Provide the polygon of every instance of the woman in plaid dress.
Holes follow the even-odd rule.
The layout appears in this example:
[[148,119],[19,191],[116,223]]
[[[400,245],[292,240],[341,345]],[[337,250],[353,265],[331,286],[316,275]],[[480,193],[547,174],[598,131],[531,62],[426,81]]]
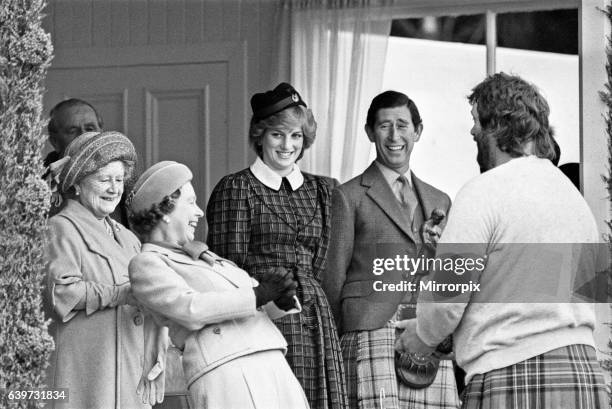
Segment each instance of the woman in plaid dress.
[[320,276],[325,267],[330,228],[331,185],[328,179],[301,172],[295,162],[301,158],[304,152],[314,141],[316,126],[312,113],[292,86],[284,82],[271,91],[254,95],[251,101],[253,112],[250,129],[250,141],[259,157],[249,168],[223,178],[215,188],[207,206],[208,243],[213,251],[231,260],[257,279],[267,269],[280,266],[292,269],[299,283],[298,294],[303,310],[301,314],[284,317],[275,321],[288,343],[287,360],[303,388],[312,408],[346,408],[346,399],[344,373],[338,335],[327,300],[320,286]]

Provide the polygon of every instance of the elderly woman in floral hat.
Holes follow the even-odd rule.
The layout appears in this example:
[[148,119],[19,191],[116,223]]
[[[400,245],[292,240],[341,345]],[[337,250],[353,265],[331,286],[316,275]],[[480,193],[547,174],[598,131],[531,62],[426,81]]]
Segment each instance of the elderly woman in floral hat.
[[302,314],[283,317],[275,321],[289,344],[287,360],[302,385],[311,406],[322,409],[341,409],[347,406],[343,365],[339,341],[329,304],[320,284],[320,279],[326,263],[331,228],[331,179],[302,172],[297,163],[315,140],[316,124],[313,114],[299,94],[290,84],[281,83],[275,89],[254,95],[251,100],[253,114],[250,125],[249,140],[258,157],[250,167],[225,177],[215,187],[207,207],[208,243],[213,251],[231,260],[257,278],[270,268],[282,267],[292,272],[299,284],[298,296],[303,308]]
[[204,243],[194,242],[194,231],[203,212],[197,204],[195,191],[191,183],[192,173],[185,165],[171,161],[163,161],[154,165],[142,174],[128,197],[130,226],[143,238],[142,252],[130,262],[129,272],[135,297],[151,312],[159,325],[168,327],[173,343],[183,351],[183,367],[194,408],[221,409],[307,409],[308,405],[303,391],[284,358],[287,342],[269,318],[299,311],[299,305],[294,298],[297,285],[290,274],[281,269],[270,271],[257,282],[235,264],[212,253]]
[[[128,276],[128,262],[140,251],[140,242],[133,233],[109,217],[119,203],[126,180],[130,177],[136,158],[134,147],[127,137],[118,132],[89,132],[78,137],[69,144],[62,160],[52,168],[58,173],[59,191],[68,202],[58,214],[49,219],[50,235],[47,251],[45,307],[52,320],[49,330],[55,341],[55,347],[48,372],[47,385],[51,388],[68,388],[69,401],[54,401],[51,406],[58,408],[71,408],[130,409],[151,407],[139,401],[136,391],[142,369],[141,364],[144,359],[144,317],[131,294]],[[146,362],[157,362],[156,356]]]

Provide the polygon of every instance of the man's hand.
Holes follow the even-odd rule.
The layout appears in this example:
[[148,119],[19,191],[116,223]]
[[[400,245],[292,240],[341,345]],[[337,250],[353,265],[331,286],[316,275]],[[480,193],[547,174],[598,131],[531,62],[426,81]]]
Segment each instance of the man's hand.
[[429,356],[434,352],[435,348],[427,345],[419,338],[416,332],[416,318],[413,319],[398,321],[395,328],[404,329],[404,330],[397,339],[395,343],[395,350],[401,353],[410,353],[425,356]]

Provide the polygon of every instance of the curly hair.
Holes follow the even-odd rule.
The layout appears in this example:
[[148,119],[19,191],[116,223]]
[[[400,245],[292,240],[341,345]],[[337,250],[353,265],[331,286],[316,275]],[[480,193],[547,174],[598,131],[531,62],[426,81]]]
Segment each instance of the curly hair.
[[553,160],[555,159],[555,154],[553,138],[553,131],[548,119],[550,111],[548,103],[535,86],[518,77],[501,72],[488,77],[474,88],[468,98],[469,104],[477,104],[478,116],[483,133],[493,136],[496,140],[500,150],[507,153],[512,157],[519,157],[525,155],[523,148],[524,142],[533,141],[536,156]]
[[130,227],[133,230],[142,238],[146,238],[165,215],[170,214],[174,209],[176,201],[180,196],[180,189],[178,189],[169,195],[164,197],[161,202],[152,206],[147,210],[136,213],[128,212],[128,219]]
[[266,129],[274,127],[285,126],[289,127],[295,125],[301,127],[304,139],[302,150],[297,160],[302,158],[305,150],[309,148],[315,141],[317,124],[311,110],[303,106],[298,106],[293,106],[261,120],[251,119],[249,134],[249,142],[259,157],[263,159],[263,150],[261,144]]

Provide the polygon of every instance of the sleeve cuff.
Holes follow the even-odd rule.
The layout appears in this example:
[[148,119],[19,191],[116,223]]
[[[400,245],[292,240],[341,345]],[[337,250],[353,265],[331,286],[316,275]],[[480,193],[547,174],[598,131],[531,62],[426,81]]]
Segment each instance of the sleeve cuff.
[[420,324],[420,320],[417,319],[416,334],[420,341],[424,344],[430,347],[436,347],[447,337],[442,337],[439,341],[436,335],[429,332],[423,328]]

